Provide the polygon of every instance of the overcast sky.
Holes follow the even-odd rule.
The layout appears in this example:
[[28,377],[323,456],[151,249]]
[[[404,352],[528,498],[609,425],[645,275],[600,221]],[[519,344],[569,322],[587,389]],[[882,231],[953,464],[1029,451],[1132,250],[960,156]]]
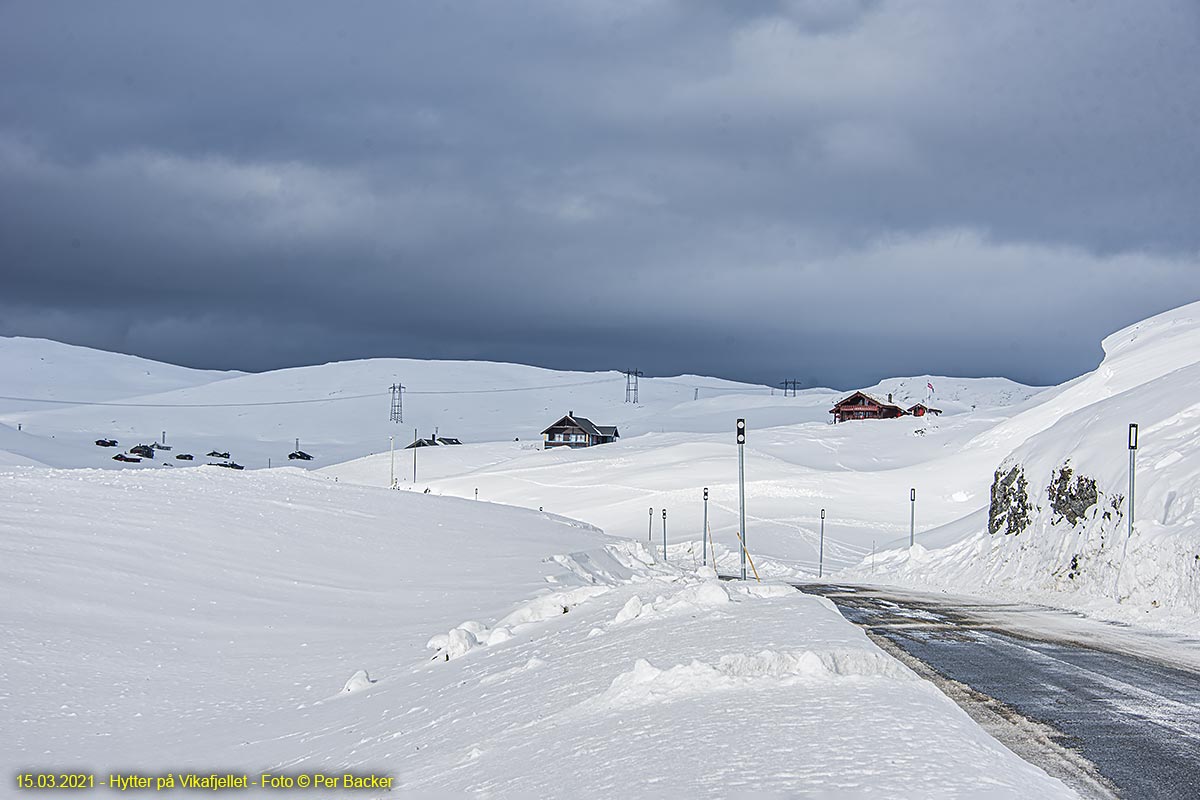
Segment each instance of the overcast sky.
[[206,368],[262,369],[360,357],[480,358],[576,369],[640,368],[648,374],[698,373],[773,383],[788,378],[846,389],[908,374],[1003,375],[1032,384],[1056,383],[1096,367],[1104,334],[1200,296],[1200,2],[1174,2],[913,2],[808,0],[753,3],[657,0],[506,2],[30,2],[0,2],[0,335],[41,336]]

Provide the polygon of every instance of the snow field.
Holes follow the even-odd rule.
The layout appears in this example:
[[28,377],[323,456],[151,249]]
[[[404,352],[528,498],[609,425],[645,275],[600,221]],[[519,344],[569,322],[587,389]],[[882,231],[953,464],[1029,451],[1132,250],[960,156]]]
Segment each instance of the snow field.
[[8,770],[64,766],[87,771],[212,769],[250,772],[369,770],[394,774],[402,793],[418,796],[728,796],[756,790],[798,796],[1015,796],[1035,790],[1053,798],[1071,795],[987,737],[945,697],[879,651],[823,599],[805,596],[780,583],[724,583],[689,560],[691,543],[677,543],[665,564],[640,543],[613,540],[584,525],[546,514],[469,501],[355,486],[295,470],[232,473],[216,469],[156,472],[21,470],[0,471],[0,579],[12,590],[0,612],[7,637],[0,698],[7,719],[0,744]]

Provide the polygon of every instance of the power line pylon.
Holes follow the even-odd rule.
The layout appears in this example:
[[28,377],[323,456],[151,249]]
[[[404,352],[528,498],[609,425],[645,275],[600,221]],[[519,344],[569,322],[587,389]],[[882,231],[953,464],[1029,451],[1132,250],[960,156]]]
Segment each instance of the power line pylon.
[[639,388],[638,379],[644,374],[639,370],[624,370],[623,372],[627,379],[625,403],[639,403]]
[[397,423],[403,422],[403,417],[402,394],[404,388],[400,383],[395,383],[390,387],[391,397],[391,402],[390,421]]
[[800,384],[800,381],[796,379],[788,379],[783,381],[779,384],[784,390],[784,396],[797,396],[797,392]]

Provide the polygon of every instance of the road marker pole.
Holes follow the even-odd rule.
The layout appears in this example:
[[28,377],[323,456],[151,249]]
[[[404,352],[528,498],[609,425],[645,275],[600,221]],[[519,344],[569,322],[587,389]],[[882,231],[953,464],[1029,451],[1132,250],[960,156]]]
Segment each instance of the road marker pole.
[[910,491],[911,511],[910,516],[910,549],[915,543],[915,510],[916,492],[915,488],[911,488]]
[[703,516],[702,539],[702,564],[707,566],[708,538],[708,509],[709,491],[706,486],[703,490]]
[[1115,590],[1119,602],[1119,587],[1121,574],[1126,558],[1129,541],[1132,537],[1134,524],[1134,514],[1136,454],[1138,446],[1138,435],[1139,427],[1137,423],[1130,423],[1128,434],[1129,466],[1129,484],[1127,514],[1127,535],[1123,545],[1121,562],[1118,566],[1117,579]]
[[652,542],[652,529],[654,517],[654,511],[652,506],[649,509],[648,542]]
[[742,546],[741,569],[741,580],[746,581],[746,569],[747,551],[745,539],[746,535],[745,524],[745,497],[744,474],[744,447],[746,436],[746,426],[745,419],[739,417],[736,424],[736,437],[738,448],[739,486],[739,540]]
[[820,511],[820,526],[819,549],[819,567],[818,576],[819,578],[823,577],[823,545],[825,518],[826,513],[824,507]]
[[663,559],[665,563],[668,560],[667,551],[667,509],[662,509],[662,517]]
[[395,472],[395,460],[394,437],[395,436],[389,435],[390,459],[390,471],[389,488],[394,489],[396,485]]

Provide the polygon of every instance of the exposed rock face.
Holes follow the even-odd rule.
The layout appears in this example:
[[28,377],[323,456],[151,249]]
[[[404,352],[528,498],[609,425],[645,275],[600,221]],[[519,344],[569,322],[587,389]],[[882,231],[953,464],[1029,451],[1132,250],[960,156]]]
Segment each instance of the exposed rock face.
[[1072,526],[1087,516],[1087,512],[1097,504],[1099,497],[1095,479],[1082,474],[1076,475],[1070,466],[1067,461],[1053,475],[1047,490],[1053,515],[1052,525],[1064,520]]
[[1017,535],[1031,523],[1030,515],[1034,507],[1028,498],[1028,482],[1019,463],[1006,471],[1003,467],[995,472],[991,493],[989,513],[989,533],[994,535],[1001,532],[1007,535]]

